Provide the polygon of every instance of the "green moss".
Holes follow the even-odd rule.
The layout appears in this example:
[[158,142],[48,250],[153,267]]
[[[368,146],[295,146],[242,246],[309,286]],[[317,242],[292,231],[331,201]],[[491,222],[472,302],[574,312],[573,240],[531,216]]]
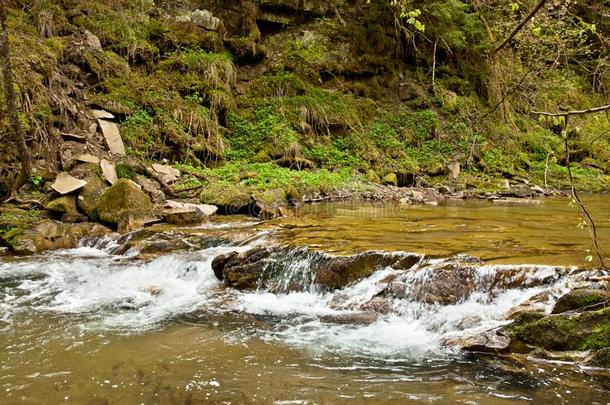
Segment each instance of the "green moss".
[[526,343],[542,347],[549,350],[586,350],[610,347],[610,308],[593,311],[589,311],[573,315],[564,314],[547,316],[540,319],[533,318],[529,319],[520,319],[509,328],[515,336]]
[[131,166],[126,164],[120,163],[116,165],[116,169],[117,177],[121,179],[131,179],[135,178],[138,174],[136,170]]

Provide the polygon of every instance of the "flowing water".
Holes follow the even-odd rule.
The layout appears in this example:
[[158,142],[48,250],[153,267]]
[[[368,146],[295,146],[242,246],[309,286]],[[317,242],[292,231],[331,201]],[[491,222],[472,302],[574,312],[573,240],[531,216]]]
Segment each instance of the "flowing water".
[[[577,210],[560,198],[537,205],[502,205],[488,202],[410,207],[369,204],[327,204],[306,207],[295,217],[260,224],[247,219],[219,219],[203,227],[184,231],[159,228],[155,239],[181,240],[183,249],[141,253],[143,244],[133,244],[126,250],[124,240],[86,241],[81,248],[22,259],[4,257],[0,263],[0,403],[148,404],[247,403],[305,404],[314,403],[480,403],[610,403],[610,373],[554,362],[465,355],[447,342],[505,324],[507,311],[533,297],[545,297],[534,302],[549,312],[558,296],[581,284],[592,271],[582,271],[590,244],[586,230],[577,229]],[[341,290],[330,292],[316,286],[313,264],[332,255],[353,254],[370,250],[426,255],[408,272],[386,267]],[[274,281],[269,288],[246,293],[224,289],[211,270],[212,259],[224,253],[271,245],[284,246],[275,253]],[[472,291],[457,301],[441,304],[425,301],[443,268],[459,262],[468,270]],[[587,201],[598,221],[602,246],[610,246],[610,199],[606,196],[590,196]],[[386,301],[379,317],[362,321],[360,314],[383,290],[403,285],[401,293]],[[481,263],[465,255],[471,255],[486,260]]]

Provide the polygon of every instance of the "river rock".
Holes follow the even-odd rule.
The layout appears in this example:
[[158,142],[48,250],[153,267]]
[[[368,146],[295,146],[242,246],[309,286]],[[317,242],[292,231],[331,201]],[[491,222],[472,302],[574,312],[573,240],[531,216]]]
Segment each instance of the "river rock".
[[171,200],[166,202],[166,208],[163,212],[163,216],[167,222],[178,225],[193,224],[204,222],[218,211],[218,207],[212,205],[200,204],[183,203],[172,201]]
[[584,360],[583,365],[591,367],[595,367],[610,368],[610,347],[606,347],[592,353]]
[[389,283],[386,294],[403,299],[407,299],[419,302],[430,304],[453,305],[465,299],[473,293],[476,289],[476,271],[474,266],[469,265],[457,262],[459,263],[448,263],[438,268],[433,268],[421,270],[416,273],[406,274]]
[[71,224],[48,220],[44,220],[34,228],[25,230],[14,235],[8,242],[14,252],[20,255],[28,255],[40,253],[46,250],[76,248],[79,244],[82,238],[89,236],[102,236],[112,232],[107,228],[99,224],[87,223]]
[[598,350],[610,346],[610,307],[594,311],[588,311],[580,313],[570,313],[554,314],[540,317],[540,313],[524,320],[523,316],[516,319],[514,323],[506,328],[505,332],[523,343],[553,351],[580,350]]
[[100,198],[108,188],[105,182],[96,174],[91,174],[86,184],[79,193],[77,200],[77,206],[93,221],[99,221],[99,217],[96,206]]
[[266,248],[257,248],[241,254],[233,253],[219,256],[214,259],[212,263],[212,268],[217,278],[225,283],[225,286],[231,287],[240,290],[250,290],[256,288],[261,275],[264,270],[266,262],[269,258],[271,254],[271,250]]
[[51,201],[47,204],[46,208],[51,211],[64,214],[67,213],[72,214],[76,214],[78,213],[76,201],[76,195],[72,194],[70,195],[66,195],[59,198]]
[[141,175],[137,175],[134,180],[151,198],[154,204],[161,204],[165,202],[166,196],[162,190],[159,182],[155,180],[147,178]]
[[73,192],[80,189],[85,186],[88,182],[81,180],[77,179],[65,172],[60,172],[57,176],[56,181],[50,186],[60,194],[65,195]]
[[471,352],[492,353],[507,353],[511,344],[511,339],[495,330],[491,330],[477,335],[456,337],[445,339],[444,344],[450,346],[456,346],[465,351]]
[[391,267],[396,270],[404,270],[409,269],[419,262],[420,258],[414,255],[402,255],[390,254],[382,252],[366,252],[358,255],[345,257],[331,257],[316,270],[315,282],[320,285],[333,290],[342,288],[356,281],[369,276],[379,269],[386,267]]
[[154,212],[149,210],[126,210],[121,216],[119,221],[117,225],[117,231],[122,234],[126,233],[131,232],[149,225],[160,222],[161,218]]
[[373,323],[377,321],[379,314],[372,312],[357,312],[353,313],[345,313],[330,315],[321,316],[320,320],[325,323],[346,325],[368,325]]
[[98,200],[96,205],[96,209],[100,219],[105,222],[113,224],[119,224],[125,215],[129,213],[139,212],[143,218],[144,214],[152,211],[153,207],[152,203],[148,195],[142,191],[140,187],[131,180],[123,179],[119,179],[116,183],[102,194]]
[[120,133],[119,129],[116,123],[107,121],[103,119],[99,119],[98,122],[107,145],[109,150],[113,155],[117,155],[122,156],[126,155],[125,149]]
[[101,166],[103,176],[107,182],[111,184],[115,184],[118,180],[118,178],[116,170],[116,166],[111,162],[105,159],[102,159],[100,163],[100,168]]
[[598,308],[605,304],[610,304],[610,291],[583,288],[574,290],[564,295],[556,302],[552,312],[554,314],[558,314],[574,310],[581,310],[584,308]]

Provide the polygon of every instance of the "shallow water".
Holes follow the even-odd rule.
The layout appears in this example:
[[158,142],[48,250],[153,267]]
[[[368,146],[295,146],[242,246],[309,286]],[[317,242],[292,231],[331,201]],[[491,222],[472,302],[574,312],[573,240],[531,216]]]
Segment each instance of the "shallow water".
[[[113,403],[267,403],[288,404],[311,403],[607,403],[610,399],[610,373],[553,363],[511,361],[467,356],[442,343],[448,338],[470,334],[503,324],[506,311],[544,290],[549,298],[540,304],[549,311],[555,299],[578,283],[582,274],[564,266],[582,265],[588,244],[586,231],[576,229],[577,217],[565,200],[551,200],[537,206],[501,206],[488,203],[470,203],[454,206],[393,208],[388,206],[333,204],[307,207],[302,216],[254,225],[248,220],[226,222],[219,217],[213,228],[247,230],[251,235],[244,244],[200,248],[140,259],[134,250],[125,255],[112,254],[117,244],[107,243],[25,259],[5,259],[0,265],[0,403]],[[440,257],[466,253],[490,260],[476,268],[477,292],[455,305],[429,305],[406,298],[392,300],[390,311],[368,325],[328,323],[324,317],[357,313],[357,307],[377,294],[394,270],[388,267],[343,290],[331,293],[308,287],[299,292],[273,294],[267,291],[244,293],[223,290],[211,271],[211,260],[220,253],[279,243],[345,254],[372,249],[425,253]],[[488,277],[516,268],[511,263],[546,264],[519,267],[530,283],[518,288],[489,288]],[[606,196],[590,197],[590,206],[600,222],[600,236],[608,247],[610,205]],[[435,259],[400,277],[414,289],[425,288],[434,269],[445,261]],[[312,254],[301,251],[285,257],[286,277],[307,273]]]
[[[585,260],[592,246],[588,230],[577,227],[580,221],[579,211],[567,197],[545,199],[539,204],[492,203],[485,201],[450,201],[439,206],[347,203],[325,204],[305,206],[297,217],[284,219],[273,223],[281,229],[273,235],[283,243],[291,243],[298,246],[306,245],[327,251],[340,253],[379,249],[390,251],[406,251],[443,257],[465,253],[493,263],[518,263],[588,266]],[[610,195],[588,195],[583,197],[596,222],[601,246],[605,247],[604,256],[610,262]]]

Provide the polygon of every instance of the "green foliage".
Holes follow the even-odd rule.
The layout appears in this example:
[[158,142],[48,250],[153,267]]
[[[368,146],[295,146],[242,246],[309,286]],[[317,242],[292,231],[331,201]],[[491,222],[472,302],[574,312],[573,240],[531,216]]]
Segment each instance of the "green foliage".
[[[184,171],[190,171],[197,170],[200,175],[206,177],[214,187],[227,190],[234,189],[239,186],[248,190],[259,192],[274,190],[286,190],[291,187],[303,193],[316,192],[327,192],[348,187],[352,188],[357,186],[359,179],[355,178],[351,170],[345,169],[334,172],[324,169],[312,171],[296,171],[280,167],[273,163],[249,163],[242,161],[235,161],[218,168],[201,168],[197,169],[188,166],[178,165],[177,167]],[[241,173],[253,174],[241,180]]]
[[231,159],[236,159],[251,158],[263,149],[271,148],[277,153],[281,153],[291,144],[299,141],[299,137],[295,130],[293,130],[283,116],[277,114],[277,110],[270,105],[258,108],[253,111],[240,114],[234,113],[230,113],[227,119],[228,125],[232,132],[229,138],[230,144],[230,148],[227,152],[227,156]]

